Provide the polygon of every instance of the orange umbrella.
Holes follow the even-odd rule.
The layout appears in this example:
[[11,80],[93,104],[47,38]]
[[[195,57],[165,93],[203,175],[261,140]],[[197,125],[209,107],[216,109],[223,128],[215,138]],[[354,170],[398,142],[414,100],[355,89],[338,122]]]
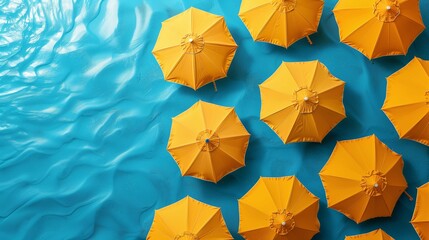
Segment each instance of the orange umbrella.
[[419,9],[419,0],[339,0],[333,11],[339,28],[340,40],[361,52],[369,59],[391,55],[405,55],[409,47],[418,35],[425,29]]
[[391,150],[374,135],[366,137],[352,140],[340,141],[336,144],[331,156],[320,172],[321,179],[326,192],[328,207],[332,208],[342,213],[359,224],[368,219],[377,217],[390,216],[398,199],[408,186],[402,172],[404,163],[401,156]]
[[189,9],[163,22],[161,30],[154,48],[153,53],[161,68],[166,80],[184,85],[192,88],[195,90],[205,85],[218,79],[226,77],[228,69],[235,54],[237,46],[226,25],[223,17],[219,16],[194,8]]
[[429,182],[418,188],[418,190],[416,204],[415,208],[411,222],[419,236],[421,240],[425,239],[429,239],[429,204],[428,206],[429,200]]
[[261,109],[260,118],[274,130],[284,143],[297,142],[321,142],[328,132],[338,124],[341,120],[345,118],[345,112],[342,100],[343,98],[344,82],[331,75],[326,67],[318,61],[310,61],[308,62],[283,62],[277,70],[267,80],[260,84],[261,102]]
[[276,178],[267,178],[261,177],[258,181],[242,198],[238,200],[240,220],[239,227],[239,232],[245,239],[252,240],[281,240],[305,240],[310,239],[319,232],[320,224],[317,217],[319,206],[319,199],[306,189],[296,177],[291,176]]
[[404,67],[387,78],[386,98],[382,109],[393,124],[400,137],[413,140],[429,146],[429,129],[427,125],[429,118],[429,62],[416,57]]
[[310,43],[309,35],[317,31],[324,4],[324,0],[242,0],[239,15],[249,31],[252,37],[256,41],[260,41],[267,42],[287,48],[301,38],[306,37]]
[[188,196],[175,203],[161,209],[155,211],[155,216],[150,230],[147,237],[148,240],[214,240],[231,240],[233,239],[226,226],[220,209],[216,207],[205,204]]
[[235,112],[234,108],[221,106],[201,101],[199,101],[187,110],[172,119],[172,123],[171,132],[167,148],[170,153],[177,163],[183,175],[191,176],[205,180],[215,182],[219,181],[225,175],[245,165],[245,155],[247,148],[250,135],[242,124]]
[[351,236],[347,236],[346,235],[345,240],[394,240],[394,238],[393,238],[381,229],[378,229],[364,234],[362,234]]

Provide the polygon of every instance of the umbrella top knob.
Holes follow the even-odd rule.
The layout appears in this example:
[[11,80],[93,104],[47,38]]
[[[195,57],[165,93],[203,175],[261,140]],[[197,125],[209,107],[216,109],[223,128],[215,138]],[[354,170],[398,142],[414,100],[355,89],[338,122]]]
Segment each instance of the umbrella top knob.
[[375,183],[374,186],[376,188],[380,187],[379,186],[378,183]]
[[193,38],[189,38],[188,40],[191,44],[194,40]]
[[210,141],[210,139],[206,138],[205,141],[205,143],[209,143]]
[[287,225],[286,224],[286,222],[284,221],[280,224],[283,226]]
[[303,99],[305,100],[303,101],[308,101],[309,99],[308,95],[307,97],[306,95]]
[[391,6],[389,4],[387,7],[386,5],[386,10],[391,10]]

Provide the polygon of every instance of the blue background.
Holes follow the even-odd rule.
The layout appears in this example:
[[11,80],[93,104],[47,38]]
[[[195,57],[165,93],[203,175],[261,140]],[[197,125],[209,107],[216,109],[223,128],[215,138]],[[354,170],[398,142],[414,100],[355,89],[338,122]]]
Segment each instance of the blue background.
[[[341,239],[345,236],[370,231],[380,227],[397,239],[418,239],[410,223],[415,202],[401,196],[391,218],[373,219],[358,225],[336,211],[327,208],[324,191],[318,173],[328,159],[336,141],[375,134],[393,150],[403,155],[405,163],[404,173],[409,185],[408,192],[415,197],[416,188],[429,180],[429,147],[407,140],[400,140],[389,120],[380,109],[385,97],[386,77],[401,68],[415,56],[429,60],[429,34],[427,30],[418,37],[406,56],[387,57],[370,61],[357,51],[339,42],[338,30],[332,11],[336,1],[326,0],[318,33],[311,35],[314,44],[310,46],[304,38],[287,49],[254,41],[237,15],[241,0],[109,0],[105,1],[39,0],[0,0],[0,239],[144,239],[149,231],[155,210],[170,204],[188,195],[221,208],[229,229],[236,239],[241,239],[238,233],[238,200],[250,189],[260,176],[296,175],[308,189],[321,199],[319,215],[322,230],[314,239]],[[258,85],[273,73],[282,61],[305,61],[317,59],[324,63],[332,74],[346,82],[344,100],[347,116],[321,143],[297,143],[284,145],[271,129],[259,120],[260,100]],[[151,53],[163,20],[181,12],[191,6],[196,7],[225,17],[228,26],[239,47],[226,78],[217,82],[218,92],[214,92],[211,83],[197,91],[164,81],[161,70]],[[180,176],[179,168],[166,150],[172,117],[187,109],[199,99],[226,106],[234,106],[244,125],[252,135],[246,157],[246,166],[226,177],[216,184]],[[429,27],[429,6],[421,1],[421,9],[425,24]]]

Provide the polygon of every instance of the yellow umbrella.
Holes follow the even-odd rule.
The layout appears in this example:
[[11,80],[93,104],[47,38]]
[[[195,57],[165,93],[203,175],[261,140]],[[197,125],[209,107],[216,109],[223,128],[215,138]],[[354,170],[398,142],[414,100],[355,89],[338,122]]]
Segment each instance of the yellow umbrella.
[[421,240],[425,239],[429,239],[429,204],[428,206],[429,200],[429,182],[418,188],[418,190],[416,204],[413,216],[411,222],[419,236]]
[[239,16],[249,31],[252,37],[256,41],[260,41],[267,42],[287,48],[301,38],[306,37],[311,45],[311,41],[307,36],[317,31],[324,4],[324,0],[242,0]]
[[148,240],[210,240],[214,239],[221,240],[231,240],[233,239],[226,226],[220,209],[216,207],[202,203],[188,196],[179,201],[168,206],[155,211],[154,219],[150,230],[147,237]]
[[175,160],[180,168],[182,175],[186,175],[191,176],[205,180],[215,182],[219,181],[225,175],[245,165],[245,155],[247,148],[250,135],[242,124],[233,107],[225,107],[205,102],[199,101],[187,110],[172,119],[172,127],[167,149]]
[[295,142],[321,142],[328,132],[338,124],[341,120],[345,118],[345,110],[342,102],[344,87],[344,82],[331,75],[326,67],[318,61],[311,61],[309,62],[299,62],[289,63],[283,62],[279,68],[266,81],[259,85],[261,94],[261,100],[262,104],[261,109],[260,118],[274,130],[284,143]]
[[429,62],[415,57],[411,62],[401,69],[387,78],[386,98],[382,109],[393,124],[400,137],[413,140],[429,146],[429,128],[427,128],[427,123],[429,119]]
[[223,17],[219,16],[191,7],[187,10],[163,22],[153,53],[159,64],[166,80],[184,85],[192,88],[195,90],[203,86],[220,78],[226,77],[228,69],[235,54],[237,46],[226,25]]
[[415,39],[425,28],[420,13],[418,0],[339,0],[333,11],[338,24],[340,40],[361,52],[369,59],[391,55],[405,55],[409,47]]
[[317,217],[319,206],[319,199],[306,189],[296,177],[291,176],[276,178],[267,178],[261,177],[258,181],[242,198],[238,200],[239,206],[239,232],[245,239],[252,240],[281,240],[305,240],[310,239],[319,232],[320,224]]
[[393,238],[381,229],[378,229],[364,234],[362,234],[351,236],[347,236],[346,235],[345,240],[394,240],[394,238]]
[[383,217],[390,216],[398,199],[408,186],[402,172],[404,163],[401,156],[391,150],[374,135],[367,137],[356,139],[337,142],[330,158],[320,172],[321,179],[326,192],[328,207],[332,208],[342,213],[351,219],[358,223],[377,217]]

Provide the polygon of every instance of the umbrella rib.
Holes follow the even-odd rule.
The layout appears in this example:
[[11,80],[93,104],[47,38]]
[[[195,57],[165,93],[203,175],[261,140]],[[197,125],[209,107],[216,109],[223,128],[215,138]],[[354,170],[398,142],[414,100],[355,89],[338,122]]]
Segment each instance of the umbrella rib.
[[245,205],[254,210],[258,212],[262,215],[269,217],[271,214],[272,213],[268,214],[266,213],[261,211],[261,210],[251,205],[246,202],[243,201],[243,198],[239,200],[239,204]]
[[[279,29],[273,28],[271,31],[271,32],[269,36],[273,36],[273,33],[277,30]],[[276,26],[278,21],[279,21],[279,18],[275,18],[274,20],[274,24],[272,25]],[[267,23],[270,22],[273,16],[277,14],[276,13],[275,11],[272,16]],[[287,42],[286,40],[286,44],[287,46]],[[265,24],[264,27],[266,26]]]
[[168,150],[176,150],[176,149],[190,146],[195,144],[198,142],[191,142],[193,143],[188,143],[181,145],[176,146],[168,148]]
[[224,19],[222,18],[224,17],[219,17],[216,21],[212,22],[214,23],[210,25],[205,29],[201,31],[202,32],[198,34],[202,36],[203,36],[203,35],[217,24]]
[[209,158],[209,162],[210,168],[212,175],[213,179],[215,182],[215,184],[218,180],[216,175],[215,172],[213,165],[213,162],[211,157],[211,153],[209,152],[208,154]]
[[396,25],[397,24],[393,24],[394,28],[396,31],[399,41],[401,45],[401,48],[403,52],[406,52],[405,48],[404,50],[404,45],[402,40],[401,35],[399,32],[399,30]]
[[429,220],[413,220],[412,223],[429,223]]
[[[315,204],[318,204],[318,199],[314,199],[316,200],[310,204],[305,208],[300,211],[293,213],[295,216],[302,213],[302,212],[306,210],[310,207]],[[303,229],[305,228],[300,228]],[[309,230],[311,229],[306,229]]]
[[344,150],[354,161],[361,169],[362,170],[365,172],[366,172],[366,169],[364,165],[363,167],[360,163],[360,160],[356,158],[355,157],[352,153],[350,153],[348,149],[342,144],[341,143],[340,141],[339,143],[336,144],[339,145],[344,149]]
[[306,22],[314,28],[316,27],[305,17],[305,16],[300,13],[300,11],[296,11],[296,13],[302,17]]
[[234,157],[232,156],[228,153],[223,150],[222,147],[219,147],[218,150],[222,152],[226,155],[228,156],[236,162],[240,164],[241,165],[245,165],[244,162],[239,162],[239,160],[238,160]]
[[286,110],[288,108],[293,107],[294,104],[292,102],[291,104],[285,107],[281,108],[281,109],[274,112],[264,117],[263,119],[265,119],[281,112],[282,111]]
[[230,112],[226,114],[224,119],[222,119],[222,121],[214,128],[214,132],[217,132],[219,129],[221,125],[223,125],[226,120],[230,115],[234,113],[233,108],[230,108]]
[[[292,207],[291,201],[295,184],[300,184],[296,178],[295,178],[292,184],[292,187],[289,193],[289,197],[288,195],[286,210],[287,209],[289,212]],[[301,199],[301,198],[306,192],[303,190],[304,191],[300,191],[300,194],[298,198],[296,199]],[[295,215],[296,215],[300,212],[294,213],[296,212],[291,212]]]
[[257,9],[260,8],[267,6],[267,5],[271,3],[264,3],[264,4],[257,6],[247,10],[248,11],[242,12],[241,13],[240,11],[239,16],[245,14],[249,12]]
[[349,181],[353,181],[358,182],[356,183],[360,185],[360,180],[357,180],[352,178],[348,178],[344,176],[340,176],[334,175],[323,173],[324,174],[320,173],[321,176],[325,176],[333,178],[337,178],[342,180],[344,179]]
[[201,153],[201,150],[197,152],[196,156],[193,157],[192,159],[193,159],[189,165],[186,169],[183,169],[183,175],[187,174],[187,172],[191,169],[194,164],[195,164],[196,160]]
[[237,45],[233,43],[228,44],[226,43],[220,43],[209,41],[205,41],[205,43],[203,44],[208,45],[222,46],[229,47],[235,47],[236,49]]
[[262,179],[263,185],[268,193],[268,194],[270,197],[270,199],[274,206],[276,206],[276,208],[279,208],[279,206],[277,206],[275,200],[274,202],[274,198],[271,192],[266,184],[264,179]]
[[419,25],[420,26],[424,27],[421,22],[418,22],[413,19],[409,18],[407,15],[401,14],[400,17],[403,17],[409,20],[410,21],[411,21]]
[[[169,232],[165,234],[170,236],[173,237],[175,236],[175,232],[170,228],[164,219],[159,213],[158,216],[158,220],[162,222],[162,223],[166,228]],[[154,218],[155,220],[156,215]]]
[[218,214],[220,210],[218,209],[216,209],[216,211],[213,215],[209,217],[207,221],[205,221],[204,225],[203,223],[200,229],[197,230],[199,231],[194,234],[198,235],[198,237],[203,239],[205,236],[209,234],[215,230],[217,229],[215,228],[210,228],[206,233],[201,235],[202,234],[199,234],[202,229],[217,215],[215,214]]
[[263,25],[260,30],[258,34],[257,32],[255,39],[258,39],[260,35],[271,20],[275,15],[275,12],[272,13],[272,14],[268,19]]
[[[334,86],[325,89],[321,91],[319,91],[318,92],[316,88],[315,90],[314,88],[315,92],[316,90],[319,96],[324,93],[328,92],[332,90],[336,90],[334,89],[341,87],[345,85],[345,83],[340,81],[338,81],[338,84],[332,84]],[[337,83],[337,81],[335,82]]]
[[200,106],[201,114],[203,125],[205,129],[208,129],[207,123],[205,118],[204,111],[205,113],[203,106],[204,105],[200,103],[199,106]]
[[176,45],[174,45],[162,48],[163,49],[157,49],[152,52],[153,53],[157,53],[161,51],[167,50],[173,48],[180,47],[180,44]]
[[341,41],[342,41],[342,42],[355,33],[359,30],[361,29],[371,21],[374,19],[372,18],[368,20],[361,25],[357,28],[355,29],[350,33],[346,36],[345,35]]
[[264,86],[264,83],[263,83],[259,85],[260,88],[264,88],[264,89],[272,91],[282,95],[291,95],[286,93],[285,93],[273,88],[271,88]]
[[357,222],[362,222],[363,217],[365,213],[366,212],[369,205],[370,200],[371,202],[371,197],[367,195],[364,196],[366,196],[365,199],[367,199],[365,206],[364,204],[365,208],[364,206],[363,210],[361,214],[359,214],[359,216],[357,220]]
[[[382,24],[382,26],[380,30],[376,41],[374,45],[373,45],[374,47],[371,52],[370,56],[372,57],[370,58],[374,57],[375,52],[377,48],[377,46],[381,38],[382,37],[380,37],[383,30],[387,25],[388,31],[389,31],[390,27],[389,29],[389,24]],[[391,35],[387,34],[388,38],[387,43],[389,45],[388,49],[390,49],[390,36]]]
[[317,140],[321,142],[323,140],[323,136],[321,136],[322,134],[320,133],[318,128],[317,125],[315,118],[315,114],[314,116],[312,113],[310,118],[312,123],[313,129],[316,132],[317,136]]
[[413,105],[417,105],[426,104],[426,102],[424,101],[418,101],[414,102],[408,103],[397,105],[392,106],[384,107],[381,109],[386,110],[393,109],[403,107],[409,107]]
[[292,136],[293,131],[295,128],[296,124],[297,124],[299,119],[303,120],[302,119],[302,117],[300,113],[299,113],[296,118],[294,122],[292,128],[291,126],[291,130],[288,134],[286,138],[285,142],[288,142],[290,137]]
[[423,64],[421,60],[418,60],[420,66],[426,74],[427,77],[429,77],[429,73],[427,69],[423,66]]
[[229,140],[237,138],[241,138],[248,137],[251,135],[249,134],[242,134],[238,135],[234,135],[225,137],[223,136],[220,138],[223,140],[227,140],[225,139]]
[[211,57],[206,55],[207,54],[203,51],[201,52],[208,60],[213,65],[211,66],[216,66],[217,69],[221,71],[219,72],[223,72],[221,73],[225,76],[227,75],[224,68],[222,67],[220,67],[212,61]]
[[[422,118],[418,120],[419,121],[415,123],[410,129],[406,131],[403,135],[404,136],[410,132],[425,119],[428,115],[428,113],[426,113]],[[429,126],[429,122],[428,122],[425,127],[424,130]],[[423,132],[422,130],[421,132]]]
[[181,56],[178,60],[173,66],[169,72],[166,77],[167,80],[168,78],[169,80],[170,76],[177,67],[182,60],[186,54],[184,53],[183,52]]
[[192,71],[193,80],[192,84],[195,89],[198,83],[197,82],[197,67],[196,54],[191,54],[193,55],[192,62]]
[[[307,87],[308,87],[316,91],[317,91],[317,89],[313,89],[313,85],[316,77],[316,73],[319,67],[319,63],[316,61],[314,70],[312,74],[312,76],[309,83]],[[319,95],[322,92],[318,92]]]
[[337,111],[327,107],[321,104],[320,105],[319,103],[318,108],[322,108],[337,114],[343,116],[343,120],[344,118],[345,113],[344,115],[344,113],[340,112]]
[[359,191],[360,192],[357,192],[340,200],[336,201],[336,203],[329,205],[329,200],[328,203],[328,207],[335,209],[337,208],[335,207],[339,204],[349,200],[352,198],[356,197],[358,195],[363,193]]
[[283,20],[285,24],[285,26],[284,24],[285,28],[281,30],[285,31],[284,32],[284,34],[285,46],[289,46],[288,43],[288,29],[289,29],[287,23],[287,14],[282,14],[283,16]]
[[[393,164],[392,165],[389,169],[385,170],[384,173],[386,175],[390,173],[398,163],[401,158],[401,156],[398,156],[397,159],[394,160],[397,161]],[[383,164],[380,165],[382,166],[384,165],[384,161]]]

